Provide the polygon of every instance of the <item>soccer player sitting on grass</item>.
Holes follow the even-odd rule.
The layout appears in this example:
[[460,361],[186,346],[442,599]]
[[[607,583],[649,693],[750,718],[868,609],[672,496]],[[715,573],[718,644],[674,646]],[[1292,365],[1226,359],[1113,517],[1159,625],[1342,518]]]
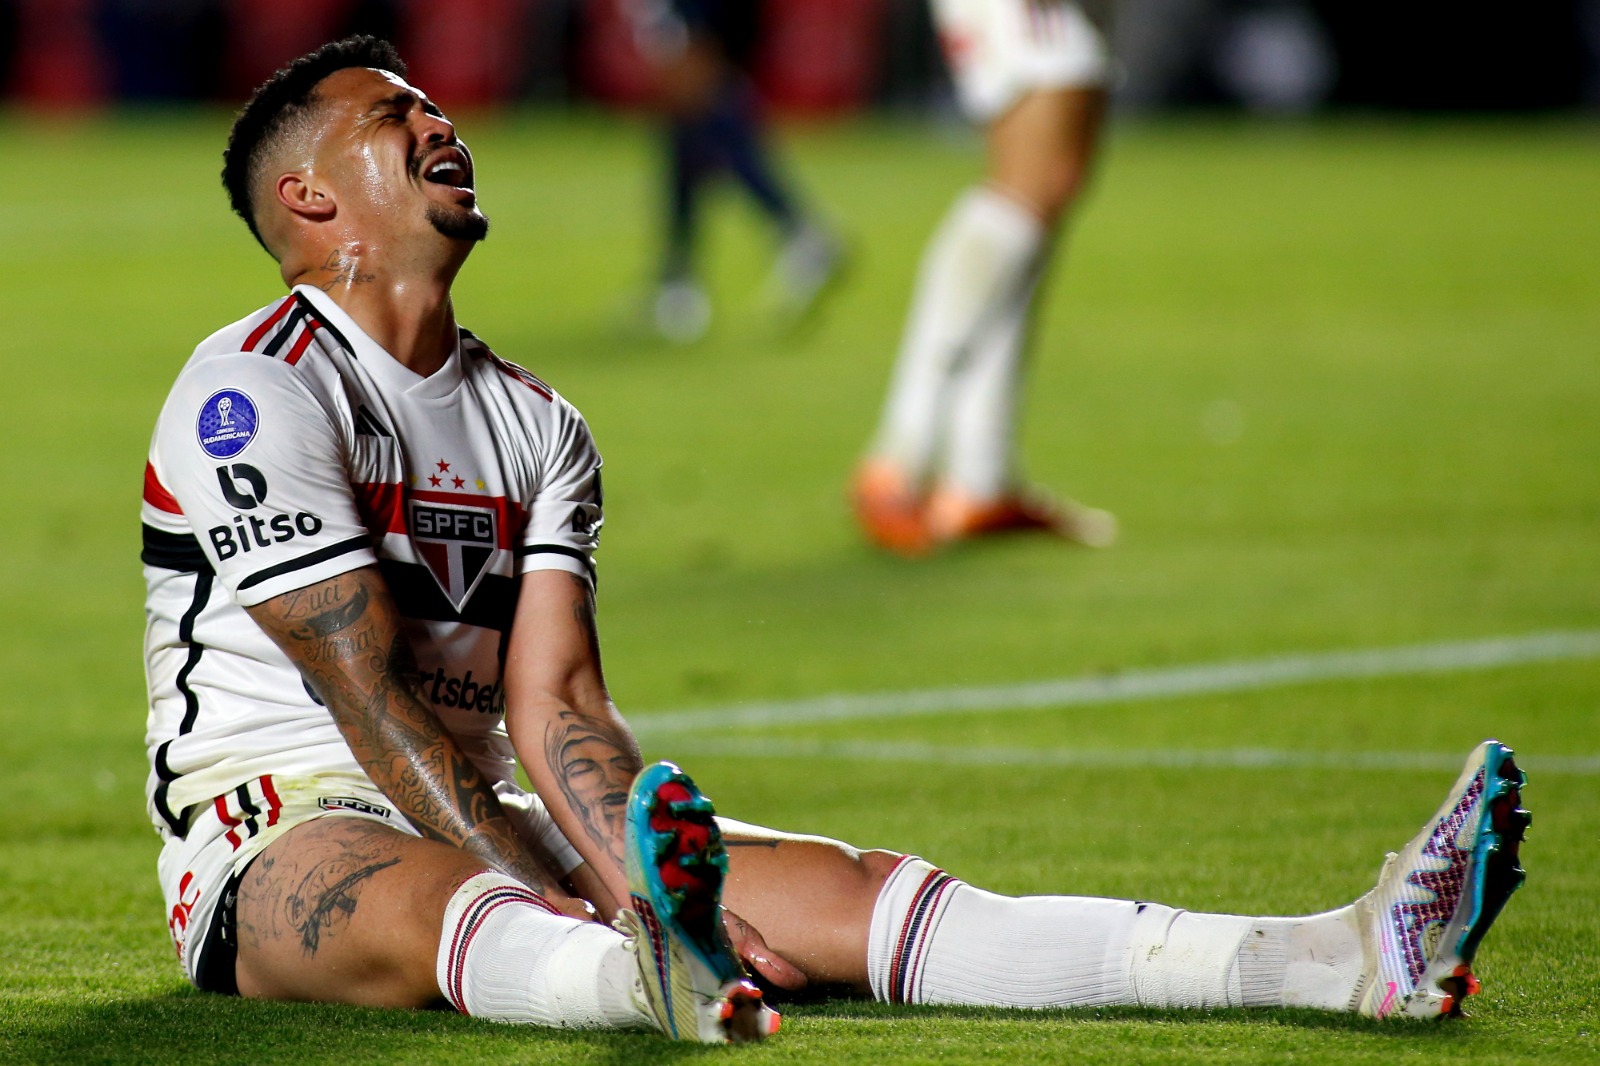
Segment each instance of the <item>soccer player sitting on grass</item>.
[[[669,763],[647,767],[604,687],[595,625],[592,557],[601,523],[600,457],[579,414],[547,386],[456,324],[450,285],[488,224],[476,201],[474,158],[386,43],[354,37],[300,58],[261,87],[236,120],[223,167],[228,194],[292,290],[202,341],[174,384],[154,432],[143,493],[150,814],[164,841],[158,865],[172,935],[185,975],[200,988],[255,997],[417,1008],[447,1003],[474,1016],[559,1027],[653,1027],[676,1038],[714,1042],[765,1038],[778,1022],[743,966],[779,990],[812,986],[901,1003],[1205,1007],[1292,1004],[1381,1015],[1450,1013],[1473,987],[1469,966],[1484,932],[1519,881],[1520,775],[1504,746],[1482,744],[1439,811],[1358,902],[1308,918],[1192,914],[1156,904],[1065,896],[1006,898],[967,885],[920,859],[718,819],[690,780]],[[538,795],[516,786],[519,762]]]

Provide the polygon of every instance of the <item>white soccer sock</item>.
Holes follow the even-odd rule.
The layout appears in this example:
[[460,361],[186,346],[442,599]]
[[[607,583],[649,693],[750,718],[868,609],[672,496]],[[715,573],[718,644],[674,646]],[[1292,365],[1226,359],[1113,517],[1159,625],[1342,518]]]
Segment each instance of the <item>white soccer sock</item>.
[[1131,943],[1132,978],[1138,1004],[1162,1007],[1235,1007],[1296,1006],[1348,1011],[1364,966],[1359,919],[1354,905],[1315,915],[1299,917],[1253,917],[1196,913],[1142,903]]
[[955,203],[924,253],[902,346],[872,453],[895,464],[916,480],[930,473],[950,400],[950,377],[991,321],[1002,314],[1033,274],[1045,240],[1044,226],[1020,204],[987,187],[969,189]]
[[1005,897],[973,888],[919,859],[904,859],[882,889],[871,923],[867,974],[875,997],[886,1002],[1036,1007],[1134,1005],[1192,1008],[1285,1005],[1346,1009],[1362,969],[1362,950],[1353,907],[1305,918],[1253,918],[1230,915],[1195,914],[1155,904],[1072,896]]
[[436,968],[439,987],[450,1003],[463,1013],[492,1020],[564,1028],[647,1028],[652,1024],[637,986],[637,967],[623,936],[610,928],[560,915],[539,895],[513,879],[487,871],[470,878],[457,889],[447,905]]
[[988,502],[1002,497],[1013,484],[1017,411],[1028,332],[1032,318],[1032,302],[1040,274],[1036,268],[975,339],[967,359],[957,367],[951,380],[943,463],[943,481],[973,500]]
[[884,1002],[1044,1007],[1074,1005],[1105,1005],[1132,1002],[1127,961],[1129,937],[1137,903],[1080,897],[1005,897],[973,888],[919,859],[907,858],[894,870],[880,894],[869,934],[868,977],[875,997]]

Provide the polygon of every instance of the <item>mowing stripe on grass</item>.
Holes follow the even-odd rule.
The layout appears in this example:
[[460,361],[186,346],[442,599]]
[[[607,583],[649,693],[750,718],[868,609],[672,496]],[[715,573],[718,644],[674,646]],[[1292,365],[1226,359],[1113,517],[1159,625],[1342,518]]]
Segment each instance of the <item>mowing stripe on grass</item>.
[[638,735],[649,737],[717,729],[966,713],[991,713],[1231,693],[1319,682],[1468,672],[1539,663],[1600,659],[1600,630],[1578,630],[1342,652],[1300,654],[1259,659],[1129,671],[1117,674],[981,687],[963,687],[870,694],[846,694],[779,702],[759,702],[638,715],[630,719]]
[[[1200,749],[1101,749],[946,746],[909,742],[852,741],[814,741],[780,738],[708,739],[674,740],[674,751],[697,755],[766,758],[808,758],[978,766],[1025,766],[1109,769],[1292,769],[1402,771],[1453,771],[1461,768],[1464,753],[1380,752],[1339,753],[1252,748]],[[1600,776],[1600,756],[1518,756],[1518,765],[1535,775]]]

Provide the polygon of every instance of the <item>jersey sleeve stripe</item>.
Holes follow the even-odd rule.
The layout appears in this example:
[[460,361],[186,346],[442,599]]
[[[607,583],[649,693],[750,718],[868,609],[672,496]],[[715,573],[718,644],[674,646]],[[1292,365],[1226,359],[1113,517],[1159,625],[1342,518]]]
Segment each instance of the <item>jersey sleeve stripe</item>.
[[290,366],[296,365],[314,338],[314,330],[319,327],[320,323],[308,317],[306,321],[306,327],[292,346],[289,352],[285,355],[284,360]]
[[566,545],[556,544],[518,545],[514,550],[515,557],[519,559],[542,554],[552,554],[570,557],[583,563],[591,583],[597,583],[597,576],[594,562],[588,553]]
[[465,328],[458,328],[463,351],[476,357],[486,359],[502,373],[530,389],[547,401],[553,401],[554,396],[553,391],[539,379],[522,367],[498,356],[481,340]]
[[244,351],[253,351],[257,345],[273,327],[295,304],[294,296],[282,301],[274,310],[247,338],[243,346]]
[[261,349],[261,354],[272,357],[276,357],[286,341],[296,330],[300,323],[306,316],[306,312],[303,307],[295,306],[285,321],[283,328]]
[[354,356],[355,350],[339,330],[331,324],[316,317],[316,308],[306,297],[296,292],[292,298],[298,301],[304,313],[311,319],[313,328],[321,329],[331,335],[344,351]]
[[291,560],[266,568],[243,579],[237,586],[240,591],[295,571],[317,565],[340,556],[369,548],[371,542],[368,534],[360,534]]
[[143,563],[163,569],[189,573],[212,573],[213,569],[200,546],[198,540],[193,535],[172,533],[144,524],[142,528],[143,546],[140,558]]
[[555,544],[535,544],[533,545],[519,545],[514,549],[514,553],[517,558],[522,558],[527,556],[547,553],[565,555],[587,563],[591,562],[589,555],[585,552],[567,545]]
[[143,500],[159,510],[172,514],[183,514],[181,508],[175,499],[161,483],[151,463],[147,462],[144,473]]

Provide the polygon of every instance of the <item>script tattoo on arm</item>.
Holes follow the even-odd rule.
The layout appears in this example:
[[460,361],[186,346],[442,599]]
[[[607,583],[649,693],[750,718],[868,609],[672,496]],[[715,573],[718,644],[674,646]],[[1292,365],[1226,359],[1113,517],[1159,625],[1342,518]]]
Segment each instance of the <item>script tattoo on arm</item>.
[[419,669],[381,575],[369,566],[249,608],[249,613],[292,659],[329,710],[356,759],[372,779],[425,836],[463,848],[513,875],[537,891],[552,892],[555,880],[517,838],[490,785],[418,693]]

